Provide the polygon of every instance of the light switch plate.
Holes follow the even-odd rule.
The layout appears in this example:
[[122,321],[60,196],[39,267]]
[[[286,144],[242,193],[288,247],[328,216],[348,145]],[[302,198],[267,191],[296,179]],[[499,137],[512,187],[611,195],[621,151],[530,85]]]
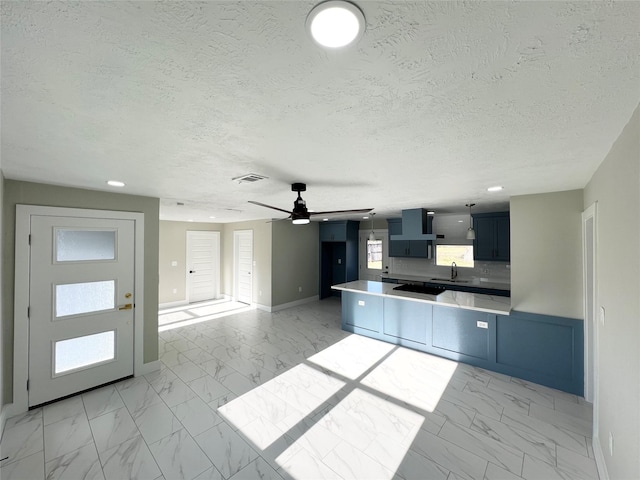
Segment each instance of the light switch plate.
[[488,329],[488,322],[482,321],[477,321],[477,327],[479,328]]
[[361,300],[359,300],[358,303],[359,306],[365,306],[365,301]]

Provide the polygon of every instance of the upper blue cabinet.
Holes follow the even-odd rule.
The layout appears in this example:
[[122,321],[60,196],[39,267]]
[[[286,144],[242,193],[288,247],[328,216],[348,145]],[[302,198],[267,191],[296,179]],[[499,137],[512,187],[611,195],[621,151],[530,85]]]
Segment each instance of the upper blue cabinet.
[[474,259],[481,261],[510,261],[510,223],[509,212],[497,212],[495,213],[486,213],[473,215],[473,222],[476,238],[474,241]]

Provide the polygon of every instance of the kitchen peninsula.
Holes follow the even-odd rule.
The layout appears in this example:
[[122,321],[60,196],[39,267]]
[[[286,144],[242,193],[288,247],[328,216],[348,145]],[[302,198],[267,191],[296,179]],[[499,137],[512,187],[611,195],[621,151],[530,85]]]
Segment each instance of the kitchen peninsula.
[[446,290],[438,295],[398,290],[398,284],[359,280],[335,285],[331,288],[342,292],[342,328],[347,331],[422,351],[508,375],[528,380],[579,395],[583,394],[583,322],[574,319],[512,311],[509,298],[505,297]]

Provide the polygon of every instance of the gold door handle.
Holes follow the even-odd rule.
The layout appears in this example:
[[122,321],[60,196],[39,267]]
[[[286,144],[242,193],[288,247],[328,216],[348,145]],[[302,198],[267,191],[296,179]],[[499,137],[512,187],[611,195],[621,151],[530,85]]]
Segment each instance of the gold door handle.
[[133,309],[133,304],[131,303],[126,304],[121,306],[119,306],[119,310],[129,310]]

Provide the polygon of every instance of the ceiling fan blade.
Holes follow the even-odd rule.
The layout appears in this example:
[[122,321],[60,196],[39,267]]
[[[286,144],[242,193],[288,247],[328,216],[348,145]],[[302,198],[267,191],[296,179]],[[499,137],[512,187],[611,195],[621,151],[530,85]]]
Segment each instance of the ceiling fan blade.
[[266,222],[267,223],[272,223],[281,221],[286,220],[290,220],[291,218],[291,214],[290,216],[285,218],[273,219]]
[[286,210],[276,207],[272,206],[262,203],[254,201],[247,201],[250,203],[260,206],[264,207],[269,208],[283,212],[289,215],[292,213],[288,210]]
[[369,209],[365,209],[343,210],[332,211],[312,212],[308,212],[312,215],[317,215],[338,214],[348,214],[363,213],[367,213],[374,209],[372,208],[367,208]]

